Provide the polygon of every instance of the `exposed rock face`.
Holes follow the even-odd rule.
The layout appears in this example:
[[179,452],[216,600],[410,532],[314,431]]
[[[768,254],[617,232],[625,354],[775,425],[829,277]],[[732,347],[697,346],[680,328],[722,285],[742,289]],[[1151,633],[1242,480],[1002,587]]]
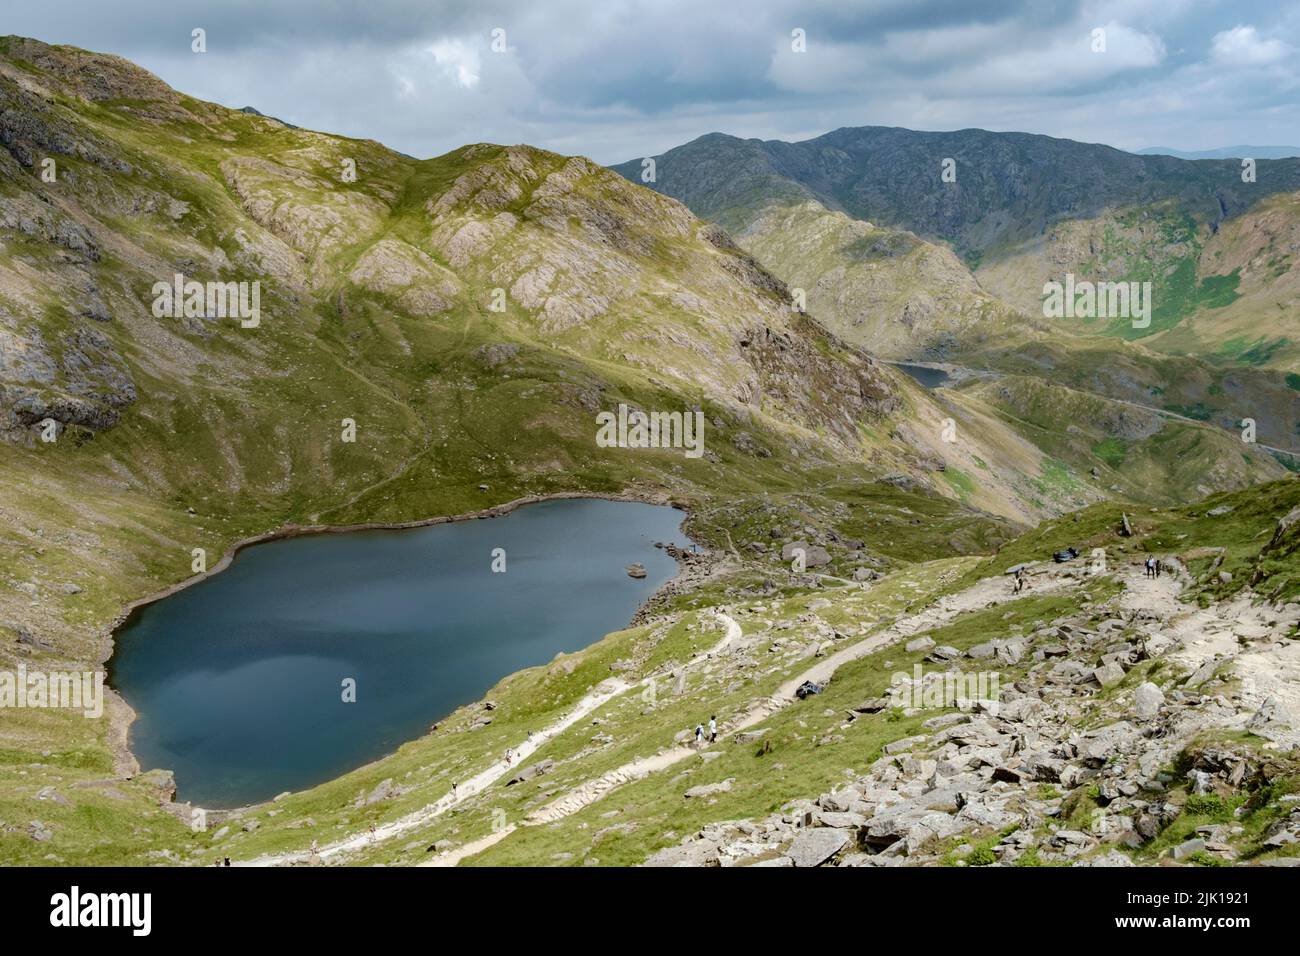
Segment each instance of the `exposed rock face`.
[[[382,203],[367,195],[333,188],[334,184],[298,168],[288,167],[260,157],[236,156],[222,162],[221,170],[229,185],[239,198],[246,213],[258,224],[307,258],[317,279],[327,282],[331,254],[367,235],[377,231],[388,211]],[[399,258],[392,250],[399,244],[394,243],[375,254],[379,262],[358,266],[363,277],[382,274],[386,265]]]
[[[389,312],[408,320],[488,319],[502,347],[484,354],[493,368],[518,338],[651,374],[670,391],[702,388],[708,401],[734,409],[746,427],[731,440],[736,448],[757,458],[777,453],[768,428],[782,422],[836,454],[860,448],[859,420],[890,415],[900,407],[891,384],[866,358],[830,340],[821,328],[792,312],[786,288],[715,225],[700,221],[679,202],[642,188],[581,157],[563,157],[525,146],[471,145],[439,159],[436,173],[384,148],[300,130],[250,111],[233,111],[184,99],[146,72],[113,58],[11,38],[0,53],[0,157],[7,187],[0,191],[0,242],[13,235],[40,248],[0,267],[0,430],[13,439],[45,417],[94,431],[112,427],[138,399],[135,383],[273,381],[285,374],[271,355],[309,351],[340,339],[357,349],[366,317]],[[258,281],[268,322],[257,335],[234,337],[208,313],[153,320],[150,288],[176,274],[200,281]],[[151,123],[161,141],[200,145],[212,163],[199,168],[183,149],[142,152],[113,122],[88,121],[75,104],[109,103],[110,116]],[[558,406],[584,421],[599,401],[598,382],[566,382],[556,388]],[[423,332],[387,322],[380,335],[408,357]],[[115,327],[105,335],[52,320],[63,312]],[[269,147],[252,151],[240,140],[248,131],[266,136]],[[43,180],[41,159],[59,162],[56,180]],[[362,377],[383,378],[386,358]],[[328,359],[352,365],[355,354]]]
[[0,311],[0,432],[14,436],[25,432],[41,421],[52,418],[61,428],[74,424],[97,432],[111,427],[117,422],[122,411],[138,398],[132,377],[107,334],[88,325],[79,325],[64,333],[58,361],[39,329],[33,330],[26,339],[4,327],[4,315]]
[[394,297],[405,311],[413,315],[430,317],[449,310],[460,291],[460,283],[454,274],[440,266],[429,256],[406,244],[392,239],[382,239],[366,251],[349,274],[349,280],[370,290]]
[[22,166],[31,168],[41,159],[51,156],[75,157],[107,170],[129,174],[133,170],[130,164],[114,156],[112,148],[84,129],[79,129],[56,115],[45,102],[49,94],[41,95],[25,87],[21,78],[15,76],[11,67],[0,65],[0,76],[9,76],[17,81],[14,86],[0,87],[0,142]]
[[13,229],[29,237],[53,244],[75,254],[86,261],[99,261],[100,250],[88,232],[82,225],[61,212],[43,205],[34,199],[27,197],[8,199],[0,196],[0,229]]

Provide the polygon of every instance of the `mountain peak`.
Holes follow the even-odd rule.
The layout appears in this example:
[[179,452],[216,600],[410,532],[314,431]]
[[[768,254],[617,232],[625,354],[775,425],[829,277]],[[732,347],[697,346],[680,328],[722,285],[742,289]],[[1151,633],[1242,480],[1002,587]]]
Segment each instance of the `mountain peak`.
[[56,81],[68,92],[94,103],[120,99],[155,101],[175,104],[180,102],[180,95],[154,74],[119,56],[88,51],[74,46],[48,44],[36,39],[11,35],[0,37],[0,58]]

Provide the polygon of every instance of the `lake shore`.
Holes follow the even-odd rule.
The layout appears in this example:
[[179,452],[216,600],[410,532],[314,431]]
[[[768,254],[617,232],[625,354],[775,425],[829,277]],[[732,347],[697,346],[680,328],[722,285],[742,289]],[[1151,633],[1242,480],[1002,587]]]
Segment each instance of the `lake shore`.
[[[149,768],[143,768],[131,746],[130,730],[137,717],[136,712],[112,683],[112,659],[117,647],[118,635],[145,608],[211,578],[229,568],[241,551],[261,544],[301,537],[371,531],[398,531],[507,516],[523,506],[561,500],[598,500],[644,504],[675,508],[683,513],[683,522],[690,515],[685,505],[666,494],[650,494],[633,491],[620,493],[574,491],[524,496],[474,511],[399,522],[368,522],[343,525],[285,525],[264,533],[243,538],[231,544],[217,563],[208,570],[128,603],[108,628],[107,650],[100,662],[107,672],[105,687],[106,716],[109,720],[108,740],[113,754],[115,773],[121,777],[132,777]],[[686,549],[664,548],[665,553],[674,558],[676,569],[674,575],[654,590],[637,609],[628,625],[634,624],[659,596],[676,588],[697,568]],[[262,803],[253,803],[246,806],[255,807]]]

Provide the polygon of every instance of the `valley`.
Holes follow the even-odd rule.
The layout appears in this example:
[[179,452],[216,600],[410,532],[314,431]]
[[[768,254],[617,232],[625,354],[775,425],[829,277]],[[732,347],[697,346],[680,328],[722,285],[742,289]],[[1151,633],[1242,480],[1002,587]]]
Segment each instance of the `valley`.
[[[4,36],[0,61],[0,670],[110,671],[103,718],[53,708],[0,711],[0,859],[10,865],[814,865],[1152,863],[1296,860],[1294,734],[1299,416],[1292,215],[1300,180],[1296,159],[1261,160],[1257,191],[1224,179],[1231,161],[1184,161],[1020,134],[847,129],[798,145],[711,135],[658,157],[659,179],[525,145],[469,144],[429,159],[197,100],[120,57]],[[1035,289],[1071,270],[1096,281],[1153,282],[1151,334],[1044,318]],[[1010,690],[999,712],[896,705],[888,694],[913,667],[975,674],[996,664]],[[393,711],[364,733],[321,716],[367,657]],[[497,528],[559,513],[575,516],[542,529],[494,582]],[[956,157],[961,193],[946,199],[906,171],[930,169],[940,153]],[[235,752],[277,720],[253,766],[200,766],[204,745]],[[178,276],[223,293],[227,307],[179,308]],[[287,717],[262,690],[301,680],[301,706]],[[500,639],[494,664],[469,667],[457,649]],[[355,638],[399,634],[409,657]],[[1170,572],[1153,584],[1139,570],[1156,554]],[[423,552],[416,543],[456,538],[466,550]],[[520,593],[494,598],[486,587],[522,579]],[[692,734],[714,717],[718,736],[704,747]],[[1115,825],[1088,829],[1097,809]]]

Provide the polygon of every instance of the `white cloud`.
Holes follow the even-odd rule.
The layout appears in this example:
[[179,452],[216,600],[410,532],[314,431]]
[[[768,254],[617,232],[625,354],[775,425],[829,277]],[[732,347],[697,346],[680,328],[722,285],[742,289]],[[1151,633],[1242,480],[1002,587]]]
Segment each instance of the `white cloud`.
[[1261,37],[1255,27],[1250,25],[1237,25],[1231,29],[1217,33],[1212,40],[1211,57],[1216,63],[1249,66],[1266,65],[1279,61],[1288,55],[1290,48],[1285,42],[1275,38],[1267,39]]
[[[433,156],[473,141],[525,142],[610,162],[651,154],[709,132],[795,140],[842,126],[881,124],[935,129],[972,127],[1039,132],[1132,148],[1154,144],[1200,149],[1232,143],[1293,143],[1300,116],[1300,11],[1272,0],[879,0],[868,3],[729,0],[551,0],[369,0],[364,4],[250,0],[176,0],[161,7],[153,0],[62,0],[57,4],[7,4],[3,30],[125,55],[188,94],[238,107],[246,104],[304,127],[372,138],[416,156]],[[197,58],[189,52],[189,31],[196,22],[208,28],[209,54]],[[795,25],[807,29],[808,52],[791,53],[789,33]],[[510,55],[488,52],[497,26],[508,30]],[[1107,26],[1107,52],[1091,53],[1091,29]]]
[[457,39],[442,39],[429,48],[428,52],[432,55],[436,64],[461,87],[469,89],[478,85],[480,78],[480,61],[477,49],[467,42]]

